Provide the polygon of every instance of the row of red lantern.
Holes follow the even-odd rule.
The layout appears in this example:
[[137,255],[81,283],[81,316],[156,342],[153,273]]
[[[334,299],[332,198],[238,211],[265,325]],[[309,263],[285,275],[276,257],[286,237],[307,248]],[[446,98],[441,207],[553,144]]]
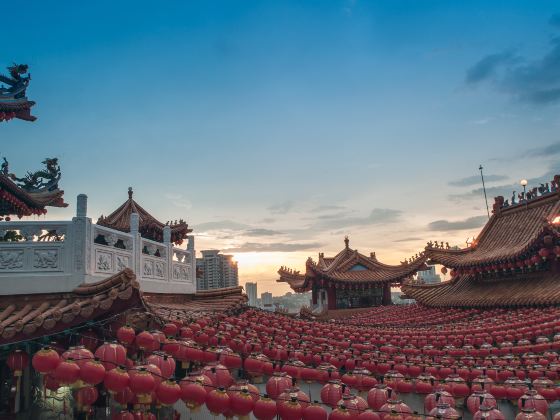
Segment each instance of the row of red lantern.
[[11,119],[15,118],[16,114],[16,113],[12,111],[7,111],[9,112],[0,112],[0,122],[5,121],[11,120]]

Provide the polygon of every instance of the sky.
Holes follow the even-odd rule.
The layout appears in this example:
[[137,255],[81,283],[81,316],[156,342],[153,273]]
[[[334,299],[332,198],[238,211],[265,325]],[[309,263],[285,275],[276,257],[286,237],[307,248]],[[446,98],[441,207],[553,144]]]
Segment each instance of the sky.
[[275,281],[280,264],[303,270],[307,256],[336,254],[348,234],[351,246],[366,254],[374,250],[381,261],[394,264],[422,250],[428,240],[443,240],[460,246],[477,234],[487,218],[478,169],[483,164],[490,205],[499,193],[509,198],[524,177],[533,185],[549,180],[560,168],[560,6],[554,1],[374,1],[352,0],[312,1],[170,1],[154,3],[145,1],[95,2],[45,1],[30,0],[25,7],[15,7],[3,24],[3,32],[11,35],[0,52],[0,67],[16,62],[29,64],[32,80],[27,96],[38,103],[33,109],[37,122],[12,121],[0,124],[0,155],[8,158],[13,173],[39,169],[42,158],[58,156],[63,173],[61,183],[69,208],[49,210],[48,219],[65,219],[74,215],[76,194],[88,194],[88,213],[93,219],[111,212],[126,199],[128,186],[134,187],[134,198],[160,220],[185,218],[194,230],[197,250],[213,248],[234,254],[239,263],[240,283],[256,280],[260,291],[282,294],[290,288]]

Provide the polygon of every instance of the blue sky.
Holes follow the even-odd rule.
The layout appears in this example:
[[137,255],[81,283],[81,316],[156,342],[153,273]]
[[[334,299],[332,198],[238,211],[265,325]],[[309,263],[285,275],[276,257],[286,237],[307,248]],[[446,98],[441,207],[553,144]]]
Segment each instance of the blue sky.
[[15,61],[29,64],[33,79],[27,95],[36,102],[34,123],[14,121],[0,125],[1,154],[7,156],[15,173],[36,168],[45,156],[59,156],[64,174],[62,182],[70,209],[50,211],[48,218],[70,217],[77,193],[87,192],[91,217],[110,212],[126,198],[127,186],[133,186],[137,200],[163,220],[184,217],[196,231],[198,249],[213,247],[232,250],[240,262],[242,282],[258,280],[264,288],[279,293],[286,289],[274,284],[276,267],[282,263],[301,268],[309,254],[338,252],[345,234],[360,251],[376,250],[378,257],[393,264],[420,250],[429,239],[448,240],[460,244],[479,230],[485,211],[476,177],[479,163],[485,165],[491,195],[510,192],[522,177],[536,182],[554,172],[560,149],[560,7],[553,1],[330,1],[211,1],[125,2],[30,2],[11,11],[2,31],[12,35],[0,54],[1,67]]

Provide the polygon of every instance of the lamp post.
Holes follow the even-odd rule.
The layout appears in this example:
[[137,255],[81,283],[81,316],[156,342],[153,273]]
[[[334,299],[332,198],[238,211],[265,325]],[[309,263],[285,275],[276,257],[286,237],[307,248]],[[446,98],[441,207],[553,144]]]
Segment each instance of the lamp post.
[[523,196],[525,200],[527,200],[526,195],[526,187],[528,183],[529,182],[525,179],[522,179],[520,182],[520,184],[523,188]]

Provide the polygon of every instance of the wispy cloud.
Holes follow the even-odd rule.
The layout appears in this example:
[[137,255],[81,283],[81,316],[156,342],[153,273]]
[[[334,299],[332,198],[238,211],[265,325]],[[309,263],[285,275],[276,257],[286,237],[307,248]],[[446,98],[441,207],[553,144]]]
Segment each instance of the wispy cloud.
[[242,234],[245,236],[263,237],[270,236],[280,235],[283,233],[282,232],[274,230],[262,228],[255,228],[244,231]]
[[240,231],[247,230],[252,228],[251,226],[246,224],[237,222],[230,220],[223,220],[219,221],[215,221],[203,223],[196,225],[197,232],[220,231],[227,230]]
[[528,150],[525,154],[525,156],[534,157],[551,157],[560,154],[560,141],[543,147],[535,148]]
[[488,219],[487,220],[487,216],[476,216],[465,219],[457,221],[441,220],[437,220],[428,224],[428,229],[432,231],[447,231],[462,230],[478,228],[484,225]]
[[164,197],[171,202],[171,204],[177,207],[184,209],[189,210],[193,207],[191,201],[186,198],[181,194],[176,194],[166,193],[168,194],[164,194]]
[[224,252],[234,253],[249,252],[292,252],[320,248],[324,245],[316,242],[308,243],[283,243],[279,242],[273,243],[263,243],[247,242],[238,246],[225,249]]
[[397,239],[392,242],[396,242],[398,243],[402,242],[410,242],[415,241],[422,240],[425,238],[417,237],[407,237],[405,238]]
[[331,211],[344,210],[345,208],[344,206],[336,205],[319,205],[311,210],[311,212],[322,212]]
[[273,214],[285,214],[289,212],[293,209],[294,205],[295,204],[291,201],[285,201],[283,202],[274,204],[268,207],[268,210]]
[[[517,100],[536,105],[546,105],[560,101],[560,37],[556,36],[550,40],[550,48],[542,57],[532,60],[516,55],[511,51],[490,54],[484,57],[467,70],[466,77],[466,83],[472,86],[487,82],[499,91],[504,93]],[[560,18],[557,14],[550,18],[549,23],[556,28],[560,28]]]
[[376,208],[371,211],[369,215],[364,217],[354,217],[344,216],[337,218],[331,218],[327,220],[320,221],[313,226],[313,228],[332,228],[332,226],[336,226],[338,228],[353,226],[360,226],[384,224],[397,222],[400,218],[402,211],[394,209],[380,208]]
[[[467,177],[448,182],[448,185],[458,187],[470,186],[479,184],[481,183],[481,179],[480,175],[475,175]],[[494,182],[507,180],[510,177],[503,175],[484,175],[485,182]]]

